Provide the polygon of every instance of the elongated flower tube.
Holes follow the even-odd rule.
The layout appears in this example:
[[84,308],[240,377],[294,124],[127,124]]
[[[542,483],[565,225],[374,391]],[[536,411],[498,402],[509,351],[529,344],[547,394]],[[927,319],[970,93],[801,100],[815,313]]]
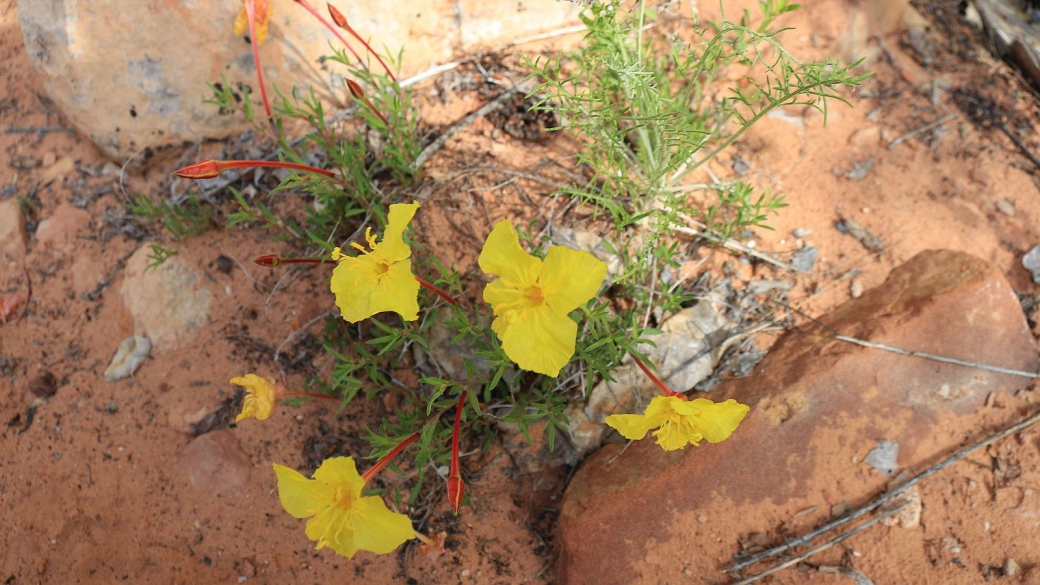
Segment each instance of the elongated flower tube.
[[174,175],[187,179],[211,179],[228,170],[254,168],[280,168],[308,172],[322,175],[334,179],[338,178],[333,172],[307,165],[278,161],[254,160],[239,160],[221,161],[209,159],[182,168],[174,172]]
[[544,261],[527,253],[521,248],[516,231],[510,223],[504,220],[494,227],[477,260],[483,271],[500,277],[485,287],[483,299],[491,305],[495,318],[491,328],[502,340],[502,349],[520,368],[555,377],[574,354],[578,325],[568,314],[594,297],[602,285],[606,275],[607,265],[589,253],[560,246],[550,247]]
[[387,119],[366,96],[363,90],[359,84],[352,80],[347,80],[348,88],[352,96],[360,101],[375,115],[380,119],[389,131],[390,125]]
[[277,477],[279,497],[284,509],[295,518],[307,519],[306,536],[316,542],[318,551],[327,546],[340,555],[351,558],[361,549],[378,554],[387,554],[415,536],[415,531],[408,516],[390,511],[380,496],[363,497],[362,493],[366,480],[357,472],[354,460],[350,457],[334,457],[324,461],[309,479],[293,469],[274,463],[273,468]]
[[242,35],[248,28],[261,97],[267,117],[273,125],[272,110],[268,98],[264,81],[261,61],[259,55],[259,47],[266,40],[268,33],[268,26],[272,11],[268,0],[242,0],[243,6],[234,24],[235,35]]
[[403,233],[419,207],[419,203],[407,204],[394,204],[389,206],[388,223],[381,240],[377,243],[369,228],[365,235],[368,248],[353,242],[352,246],[361,253],[357,256],[343,255],[338,247],[333,251],[333,259],[339,262],[333,272],[331,280],[331,288],[343,318],[349,322],[354,323],[384,311],[397,312],[406,322],[418,319],[418,292],[421,283],[413,274],[411,268],[411,248],[404,242]]
[[454,514],[458,515],[464,498],[465,486],[461,477],[459,457],[460,427],[461,417],[468,391],[464,389],[459,398],[456,411],[452,439],[452,445],[449,477],[447,483],[447,493],[449,502]]

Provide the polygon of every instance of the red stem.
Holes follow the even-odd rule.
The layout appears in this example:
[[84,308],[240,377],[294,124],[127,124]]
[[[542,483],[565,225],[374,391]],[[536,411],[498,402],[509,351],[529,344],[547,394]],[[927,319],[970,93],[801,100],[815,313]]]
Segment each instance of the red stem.
[[254,0],[245,0],[245,5],[249,22],[250,40],[254,59],[254,63],[257,73],[260,92],[265,110],[269,123],[273,124],[272,113],[265,86],[262,71],[262,67],[259,55],[259,48],[256,36],[255,25],[255,7]]
[[369,53],[375,57],[386,72],[392,82],[396,83],[396,78],[378,53],[372,49],[368,42],[363,39],[349,24],[345,17],[333,6],[329,3],[328,7],[333,19],[337,25],[343,28],[352,36],[362,44]]
[[460,431],[461,415],[464,407],[464,403],[469,390],[464,389],[459,398],[456,411],[453,432],[451,457],[449,478],[460,478],[459,448],[460,440]]
[[359,98],[383,123],[386,127],[388,132],[391,131],[391,128],[388,120],[374,105],[367,97],[363,96]]
[[334,172],[307,165],[278,161],[246,160],[236,160],[234,161],[218,161],[222,171],[235,168],[251,168],[255,167],[276,168],[282,168],[302,171],[320,174],[329,178],[338,179]]
[[395,457],[409,445],[420,437],[420,432],[416,432],[404,440],[399,444],[389,453],[378,461],[374,466],[365,472],[362,477],[366,484],[370,480],[377,474]]
[[653,373],[648,368],[639,358],[634,355],[631,356],[637,365],[651,380],[662,392],[666,396],[672,396],[677,397],[683,400],[687,400],[684,394],[672,391]]
[[295,2],[303,7],[315,17],[328,29],[335,35],[366,70],[367,68],[359,55],[339,32],[336,27],[330,23],[311,5],[305,0],[295,0]]
[[456,300],[446,292],[419,276],[415,275],[416,280],[425,288],[436,294],[453,306],[457,306],[458,304]]

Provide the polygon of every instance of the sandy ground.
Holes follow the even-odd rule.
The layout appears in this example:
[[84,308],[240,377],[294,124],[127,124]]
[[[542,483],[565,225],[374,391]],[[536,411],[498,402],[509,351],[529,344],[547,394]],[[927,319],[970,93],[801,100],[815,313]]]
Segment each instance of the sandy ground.
[[[220,492],[191,485],[178,459],[202,415],[218,411],[216,427],[226,426],[235,391],[226,381],[234,375],[270,367],[270,349],[327,308],[321,275],[307,273],[284,295],[266,295],[277,274],[221,269],[218,256],[244,260],[278,249],[263,231],[218,230],[178,243],[179,259],[201,273],[214,294],[208,323],[191,345],[152,356],[129,382],[104,383],[102,371],[133,325],[118,292],[124,259],[155,233],[125,219],[124,205],[139,191],[158,199],[168,196],[168,167],[152,168],[122,180],[87,140],[70,131],[31,131],[65,124],[44,96],[25,55],[12,1],[0,9],[0,74],[5,86],[0,103],[1,196],[30,200],[29,233],[65,203],[86,211],[90,217],[72,239],[42,243],[32,238],[25,262],[0,264],[0,294],[26,294],[26,272],[32,280],[32,297],[23,318],[0,326],[0,577],[6,583],[208,582],[320,583],[355,578],[374,583],[501,583],[553,581],[552,525],[567,469],[522,477],[499,446],[467,460],[473,506],[455,519],[442,499],[431,510],[406,510],[426,520],[425,531],[449,533],[447,550],[439,556],[419,556],[413,548],[381,558],[363,553],[351,561],[314,549],[298,523],[278,505],[271,460],[306,470],[322,452],[362,450],[358,436],[380,408],[337,414],[317,404],[282,409],[266,424],[241,424],[231,431],[253,468],[238,488]],[[1040,291],[1020,265],[1021,255],[1040,241],[1036,169],[998,128],[984,125],[957,92],[981,103],[991,100],[1001,123],[1033,149],[1036,100],[1002,63],[992,60],[977,37],[941,4],[921,7],[936,24],[932,35],[911,43],[906,32],[889,35],[872,80],[831,109],[826,128],[821,117],[798,110],[765,121],[711,167],[718,176],[743,171],[759,185],[784,194],[790,206],[744,242],[785,261],[804,244],[821,251],[814,273],[799,277],[791,300],[809,314],[820,314],[849,297],[851,288],[876,286],[897,265],[924,249],[945,248],[967,251],[1001,267],[1017,292],[1033,296]],[[998,483],[990,456],[982,454],[922,484],[926,528],[916,531],[878,526],[813,562],[849,562],[869,575],[905,575],[907,583],[937,583],[928,568],[956,564],[964,569],[956,583],[979,583],[1001,576],[1011,557],[1026,571],[1039,562],[1040,517],[1014,517],[1013,509],[1035,509],[1040,485],[1040,442],[1035,431],[999,446],[1020,474]],[[465,272],[492,222],[505,217],[581,223],[581,211],[556,214],[545,185],[522,181],[506,186],[494,175],[472,176],[434,188],[418,236]],[[540,143],[518,140],[488,120],[477,120],[432,163],[431,177],[463,164],[529,170],[576,147],[564,136]],[[832,52],[849,30],[850,5],[840,0],[823,0],[786,18],[788,48],[805,60]],[[427,124],[448,125],[486,100],[476,91],[440,92],[444,81],[419,89]],[[885,241],[878,254],[834,228],[840,218],[852,218]],[[775,583],[851,583],[850,577],[819,573],[805,566],[778,575]],[[699,248],[706,267],[721,271],[730,254]],[[676,582],[727,582],[716,575],[676,575]],[[962,437],[988,428],[983,416],[973,429],[946,429]],[[67,156],[74,167],[51,171]],[[752,268],[737,266],[737,276],[751,277]],[[795,229],[813,230],[810,236],[794,238]]]

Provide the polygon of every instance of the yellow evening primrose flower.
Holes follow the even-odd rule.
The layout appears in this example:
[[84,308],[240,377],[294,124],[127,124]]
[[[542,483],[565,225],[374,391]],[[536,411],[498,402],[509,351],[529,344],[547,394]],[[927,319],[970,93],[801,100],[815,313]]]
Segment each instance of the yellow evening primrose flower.
[[567,315],[591,299],[598,291],[606,277],[607,265],[589,253],[560,246],[551,246],[544,260],[527,253],[521,248],[516,232],[509,222],[502,220],[493,228],[477,260],[483,271],[500,277],[486,286],[482,298],[492,306],[495,317],[491,327],[502,341],[502,347],[507,356],[523,369],[555,377],[574,353],[578,325]]
[[397,312],[406,322],[416,320],[418,316],[418,292],[421,285],[411,271],[410,248],[403,240],[403,233],[419,206],[418,202],[412,204],[394,204],[389,206],[388,224],[381,241],[377,243],[369,228],[365,235],[369,250],[356,243],[351,243],[361,254],[354,257],[343,255],[337,247],[333,253],[333,259],[339,261],[331,278],[331,288],[344,319],[353,323],[385,311]]
[[381,497],[361,497],[365,481],[357,472],[355,463],[351,457],[334,457],[323,461],[310,480],[293,469],[274,463],[273,467],[277,477],[279,496],[284,509],[291,515],[299,519],[309,518],[305,528],[308,538],[317,542],[317,550],[328,547],[350,559],[360,549],[379,554],[389,553],[406,541],[416,537],[409,516],[390,511]]
[[[257,46],[261,46],[265,41],[268,35],[268,27],[272,12],[269,0],[253,0],[256,38]],[[234,34],[239,36],[245,34],[249,29],[249,24],[248,13],[243,0],[243,5],[234,23]]]
[[229,383],[244,387],[248,392],[244,398],[242,412],[236,417],[236,422],[249,418],[255,418],[261,421],[266,420],[271,417],[278,403],[278,391],[273,383],[255,374],[249,374],[243,377],[234,377]]
[[718,443],[729,437],[749,411],[749,407],[730,399],[720,403],[700,398],[687,401],[675,396],[658,396],[653,398],[644,414],[623,414],[606,416],[605,423],[614,428],[624,437],[631,440],[640,440],[652,429],[659,429],[653,432],[657,439],[657,444],[667,451],[685,448],[687,443],[697,446],[700,440],[705,439],[710,443]]

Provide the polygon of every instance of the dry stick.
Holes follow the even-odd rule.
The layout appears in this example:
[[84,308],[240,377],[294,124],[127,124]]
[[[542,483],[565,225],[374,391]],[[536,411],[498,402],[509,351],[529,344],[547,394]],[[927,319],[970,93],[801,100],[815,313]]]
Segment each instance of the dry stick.
[[908,501],[891,510],[889,510],[873,519],[821,545],[787,561],[760,573],[748,578],[737,582],[733,585],[746,585],[754,582],[762,578],[785,569],[798,563],[817,553],[827,549],[874,525],[880,521],[900,511],[911,503]]
[[1040,421],[1040,411],[1015,424],[981,441],[963,449],[946,459],[926,469],[899,486],[854,511],[847,516],[840,518],[822,526],[796,539],[754,555],[736,563],[724,570],[728,572],[736,571],[766,558],[780,554],[794,547],[807,544],[817,536],[865,514],[887,503],[904,491],[930,476],[958,461],[978,449],[984,447],[1024,429]]
[[43,134],[53,132],[63,132],[74,133],[76,132],[75,128],[59,126],[40,126],[18,127],[8,125],[3,127],[1,132],[5,134],[12,133],[36,133]]
[[929,131],[942,125],[958,117],[958,114],[950,114],[937,120],[922,126],[910,132],[900,136],[891,141],[888,146],[890,150],[894,149],[897,145],[908,139]]
[[520,92],[520,87],[516,86],[508,90],[490,102],[479,108],[455,124],[422,151],[411,165],[412,169],[415,170],[422,168],[425,163],[433,154],[444,146],[448,139],[465,127],[469,125],[479,118],[500,107],[504,102]]
[[311,319],[296,330],[290,333],[280,344],[276,349],[273,359],[276,363],[280,356],[281,351],[288,342],[317,322],[324,319],[334,312],[330,310]]
[[[745,246],[731,239],[722,240],[716,235],[714,236],[706,232],[693,229],[692,228],[679,226],[674,228],[676,232],[694,236],[721,243],[724,247],[732,249],[756,258],[782,269],[791,272],[795,272],[793,267],[772,257]],[[705,225],[683,214],[679,214],[681,218],[688,223],[691,223],[703,229],[708,229]]]
[[1040,374],[1033,372],[1000,367],[925,353],[872,342],[839,334],[835,334],[836,339],[866,347],[887,351],[898,354],[922,358],[940,362],[969,367],[999,373],[1020,376],[1033,379],[1040,379]]

